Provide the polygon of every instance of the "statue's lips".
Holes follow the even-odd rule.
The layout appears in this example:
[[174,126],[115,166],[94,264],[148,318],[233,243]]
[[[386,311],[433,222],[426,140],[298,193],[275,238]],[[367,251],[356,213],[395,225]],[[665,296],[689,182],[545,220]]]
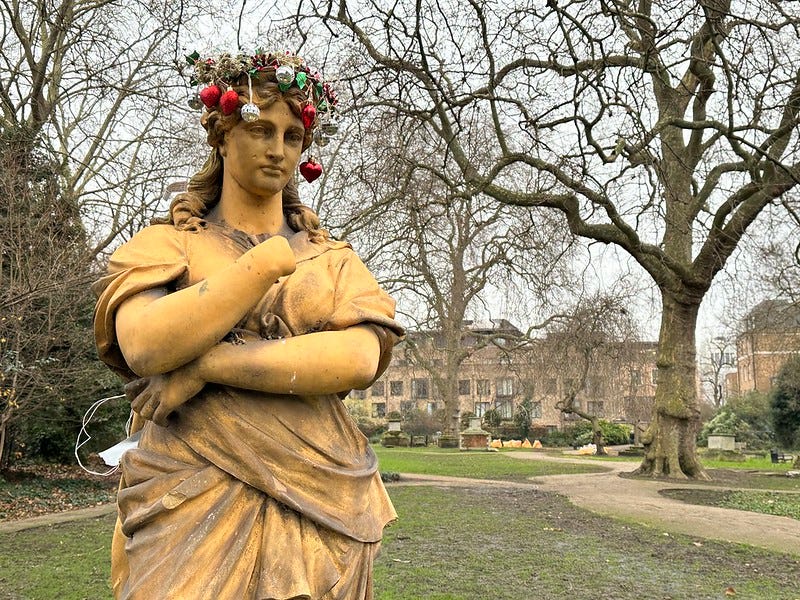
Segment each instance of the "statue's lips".
[[284,172],[279,168],[275,167],[261,167],[260,170],[266,174],[271,175],[280,175]]

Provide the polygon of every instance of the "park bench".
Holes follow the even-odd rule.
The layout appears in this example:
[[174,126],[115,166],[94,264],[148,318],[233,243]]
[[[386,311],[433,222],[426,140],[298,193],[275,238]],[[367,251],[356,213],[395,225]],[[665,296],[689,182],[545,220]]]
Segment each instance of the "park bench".
[[776,450],[771,450],[770,454],[771,456],[771,461],[773,464],[782,463],[792,462],[794,458],[791,454],[785,454]]

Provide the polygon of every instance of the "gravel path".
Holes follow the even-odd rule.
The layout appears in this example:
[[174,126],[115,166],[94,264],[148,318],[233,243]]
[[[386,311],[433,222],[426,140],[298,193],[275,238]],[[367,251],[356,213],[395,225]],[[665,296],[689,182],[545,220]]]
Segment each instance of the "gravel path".
[[[659,490],[686,487],[675,481],[653,481],[620,477],[620,473],[632,471],[637,466],[629,462],[607,462],[602,465],[610,470],[602,473],[595,473],[543,476],[531,479],[531,484],[502,482],[486,480],[464,480],[459,478],[406,475],[402,478],[410,484],[422,484],[426,482],[435,482],[441,485],[512,485],[516,486],[532,485],[538,489],[567,496],[575,505],[599,514],[652,527],[668,533],[680,533],[704,538],[745,544],[794,555],[800,557],[800,520],[726,508],[688,504],[659,494]],[[506,455],[521,460],[545,460],[586,464],[585,460],[556,457],[537,452],[514,452]],[[692,483],[692,488],[724,489],[717,486],[707,486]]]

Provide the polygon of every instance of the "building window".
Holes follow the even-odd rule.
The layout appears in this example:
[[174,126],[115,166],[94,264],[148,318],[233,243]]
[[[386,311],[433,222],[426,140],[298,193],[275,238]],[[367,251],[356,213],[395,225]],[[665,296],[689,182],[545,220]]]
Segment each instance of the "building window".
[[487,411],[490,407],[490,402],[474,402],[474,412],[477,417],[483,417]]
[[427,402],[426,407],[426,411],[429,415],[434,413],[437,409],[437,403],[435,402]]
[[496,395],[499,397],[508,397],[513,396],[513,379],[509,378],[499,378],[496,382]]
[[466,396],[470,395],[471,391],[471,380],[458,380],[458,394],[461,396]]
[[364,390],[351,390],[350,394],[349,394],[351,398],[362,400],[366,398],[366,391]]
[[371,390],[371,395],[374,397],[381,397],[385,396],[385,382],[381,381],[377,381],[372,384]]
[[513,407],[511,401],[504,401],[500,402],[497,402],[496,407],[501,419],[507,420],[513,418]]
[[631,372],[631,385],[638,386],[642,384],[642,380],[641,371],[637,369],[633,369]]
[[545,395],[555,395],[557,392],[557,380],[554,378],[549,378],[545,380]]
[[443,362],[442,359],[433,359],[432,364],[433,362],[433,366],[437,368],[441,368],[443,366]]
[[390,382],[390,396],[403,396],[403,380],[395,380]]
[[490,395],[490,384],[489,380],[485,379],[478,379],[477,382],[477,395],[482,397]]
[[379,403],[372,403],[372,418],[381,418],[385,416],[386,410],[386,403],[383,402]]
[[429,396],[428,383],[428,379],[413,379],[412,382],[411,394],[412,398],[417,399],[427,399]]
[[530,419],[542,419],[542,403],[539,401],[531,403],[530,412]]
[[604,416],[604,401],[587,401],[587,410],[589,414],[600,417]]
[[400,409],[402,413],[406,413],[416,409],[416,403],[413,401],[401,401],[400,405]]
[[651,382],[654,386],[655,385],[657,384],[658,374],[658,370],[654,368],[651,372]]

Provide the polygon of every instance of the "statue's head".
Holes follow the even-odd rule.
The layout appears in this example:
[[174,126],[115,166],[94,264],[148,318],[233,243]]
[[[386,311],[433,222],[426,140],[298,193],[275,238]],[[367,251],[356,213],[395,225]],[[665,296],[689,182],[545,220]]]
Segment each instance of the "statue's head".
[[303,122],[305,130],[302,150],[307,150],[314,142],[323,147],[337,130],[335,112],[338,97],[318,72],[312,71],[301,58],[287,53],[258,51],[253,55],[240,54],[236,55],[224,54],[217,57],[202,58],[196,53],[186,57],[195,70],[191,82],[198,86],[197,96],[189,101],[195,106],[206,106],[200,121],[207,132],[208,143],[215,148],[219,147],[226,133],[243,120],[257,120],[260,108],[266,108],[276,101],[284,101],[295,116]]
[[[171,205],[169,217],[153,220],[158,223],[171,223],[180,228],[193,229],[202,226],[203,218],[219,200],[225,164],[220,150],[228,133],[241,122],[257,121],[262,110],[278,102],[285,102],[293,115],[302,121],[304,128],[302,150],[307,151],[313,143],[323,147],[337,131],[336,94],[319,73],[311,70],[301,58],[284,52],[264,52],[259,50],[254,54],[224,54],[214,57],[201,58],[196,52],[186,57],[193,70],[191,84],[196,87],[189,101],[191,107],[204,109],[200,120],[207,133],[207,142],[213,148],[203,168],[190,179],[186,192],[177,196]],[[313,239],[321,239],[328,234],[319,228],[319,219],[313,210],[301,204],[293,176],[282,191],[284,212],[291,229],[309,231]],[[310,155],[300,166],[300,173],[311,182],[322,173],[321,165]]]

